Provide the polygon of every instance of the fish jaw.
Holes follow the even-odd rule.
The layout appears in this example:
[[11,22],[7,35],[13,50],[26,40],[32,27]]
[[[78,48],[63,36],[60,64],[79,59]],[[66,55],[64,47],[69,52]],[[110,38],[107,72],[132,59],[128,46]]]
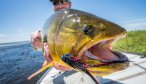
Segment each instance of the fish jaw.
[[111,74],[111,73],[119,71],[125,69],[129,66],[129,59],[123,54],[119,52],[115,51],[112,50],[113,44],[119,39],[125,36],[125,33],[122,33],[121,35],[106,39],[99,41],[101,42],[95,43],[91,43],[93,44],[88,46],[90,47],[87,47],[87,46],[82,49],[79,53],[80,60],[79,61],[86,66],[89,71],[93,74],[97,76],[102,76]]

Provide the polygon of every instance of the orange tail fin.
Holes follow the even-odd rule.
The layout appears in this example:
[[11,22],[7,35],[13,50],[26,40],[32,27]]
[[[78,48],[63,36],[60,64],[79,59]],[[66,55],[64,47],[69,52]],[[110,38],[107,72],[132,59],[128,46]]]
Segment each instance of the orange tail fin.
[[30,80],[31,79],[38,74],[42,72],[48,68],[54,65],[54,62],[52,62],[47,65],[43,67],[31,75],[26,79]]

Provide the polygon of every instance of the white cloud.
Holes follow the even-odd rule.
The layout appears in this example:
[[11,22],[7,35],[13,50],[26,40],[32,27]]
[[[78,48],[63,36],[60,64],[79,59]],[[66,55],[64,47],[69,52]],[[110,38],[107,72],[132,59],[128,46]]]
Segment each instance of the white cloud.
[[143,19],[139,19],[128,21],[127,21],[120,23],[121,26],[130,31],[131,30],[146,30],[146,18],[141,18]]

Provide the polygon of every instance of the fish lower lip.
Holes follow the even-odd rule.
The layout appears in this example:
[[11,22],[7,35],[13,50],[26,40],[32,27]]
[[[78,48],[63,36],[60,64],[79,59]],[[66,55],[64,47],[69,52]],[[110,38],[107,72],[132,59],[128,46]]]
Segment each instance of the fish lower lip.
[[93,60],[97,60],[105,63],[113,63],[111,62],[117,63],[124,62],[128,60],[128,58],[124,55],[120,53],[115,51],[110,51],[113,53],[117,56],[118,56],[118,60],[111,60],[105,59],[101,59],[97,56],[93,55],[90,51],[86,50],[88,51],[85,51],[84,55],[89,58]]
[[[118,59],[117,62],[123,62],[128,61],[128,57],[127,57],[123,54],[116,51],[110,51],[115,54],[119,57],[119,61]],[[115,60],[115,62],[116,62],[116,61]]]

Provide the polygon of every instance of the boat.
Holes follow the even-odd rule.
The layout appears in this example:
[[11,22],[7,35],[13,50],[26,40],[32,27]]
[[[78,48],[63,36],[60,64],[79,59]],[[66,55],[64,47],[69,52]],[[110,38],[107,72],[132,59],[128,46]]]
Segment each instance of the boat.
[[[49,68],[51,69],[48,69],[44,75],[37,81],[37,84],[95,84],[95,82],[86,74],[82,72],[78,72],[74,70],[70,71],[63,72],[63,71],[58,70],[54,68]],[[101,77],[95,77],[98,81],[99,83],[101,79]]]

